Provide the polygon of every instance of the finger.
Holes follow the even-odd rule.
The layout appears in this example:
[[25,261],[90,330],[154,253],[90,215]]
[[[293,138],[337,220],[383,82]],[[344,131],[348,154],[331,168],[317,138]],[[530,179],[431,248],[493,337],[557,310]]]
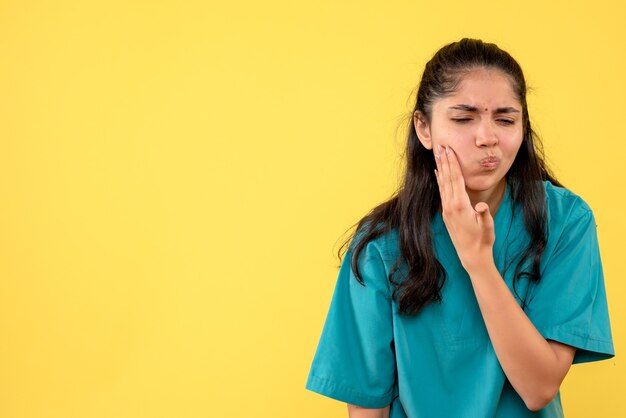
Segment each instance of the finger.
[[438,170],[436,169],[434,169],[434,172],[437,184],[438,190],[441,197],[441,189],[439,181],[439,177]]
[[486,229],[492,229],[494,224],[493,218],[490,213],[490,210],[488,204],[484,202],[480,202],[475,206],[476,214],[476,218],[479,225],[480,226]]
[[439,145],[434,150],[435,160],[437,167],[436,175],[440,196],[441,201],[443,206],[446,199],[444,185],[444,179],[442,176],[442,151]]
[[445,195],[446,201],[447,202],[451,201],[454,197],[453,192],[451,188],[450,181],[450,172],[448,159],[448,155],[444,148],[439,145],[441,151],[440,156],[440,167],[439,171],[440,175],[440,183]]
[[451,191],[451,195],[455,200],[459,200],[464,204],[469,201],[465,188],[464,178],[455,152],[451,146],[447,146],[446,151],[448,162],[450,182],[449,183]]
[[[449,164],[450,176],[450,181],[454,191],[461,190],[465,190],[464,178],[461,170],[460,165],[455,152],[450,145],[449,147],[448,145],[447,150]],[[461,187],[461,189],[458,188]]]

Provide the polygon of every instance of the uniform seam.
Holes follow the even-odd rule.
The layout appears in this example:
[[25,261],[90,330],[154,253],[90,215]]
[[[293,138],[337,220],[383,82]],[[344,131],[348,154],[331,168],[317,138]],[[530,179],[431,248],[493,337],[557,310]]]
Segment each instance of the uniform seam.
[[561,330],[559,325],[550,325],[542,327],[546,331],[557,331],[560,333],[562,333],[590,340],[601,342],[612,343],[612,340],[608,339],[602,339],[591,336],[578,333],[567,330]]
[[339,389],[347,391],[359,396],[367,398],[374,400],[385,400],[395,392],[395,388],[393,387],[382,395],[373,395],[364,393],[351,387],[346,386],[339,384],[335,381],[324,377],[319,376],[315,374],[311,374],[311,377],[320,381],[326,384],[332,385]]

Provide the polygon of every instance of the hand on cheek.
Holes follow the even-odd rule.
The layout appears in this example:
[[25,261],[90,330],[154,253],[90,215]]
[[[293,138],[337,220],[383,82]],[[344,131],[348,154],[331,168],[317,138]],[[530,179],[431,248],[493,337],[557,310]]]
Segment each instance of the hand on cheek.
[[442,217],[460,260],[466,271],[493,260],[493,246],[495,239],[494,221],[490,213],[488,205],[484,202],[477,203],[475,209],[471,204],[470,200],[465,188],[465,183],[458,160],[454,151],[449,145],[444,148],[438,145],[434,150],[437,168],[435,172],[442,204]]

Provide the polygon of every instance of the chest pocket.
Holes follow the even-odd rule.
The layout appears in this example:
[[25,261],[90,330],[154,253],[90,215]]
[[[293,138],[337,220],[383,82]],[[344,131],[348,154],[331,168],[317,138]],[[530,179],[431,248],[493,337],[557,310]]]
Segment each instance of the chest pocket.
[[449,237],[445,234],[435,239],[435,255],[446,271],[446,279],[441,292],[442,301],[431,304],[431,314],[430,318],[433,326],[437,327],[436,331],[450,348],[458,346],[464,347],[483,344],[489,341],[489,336],[473,288],[469,275],[463,267]]
[[446,281],[442,290],[442,301],[435,304],[433,312],[440,327],[441,332],[450,346],[469,346],[483,344],[489,341],[488,333],[468,274],[459,262],[458,264],[446,263]]

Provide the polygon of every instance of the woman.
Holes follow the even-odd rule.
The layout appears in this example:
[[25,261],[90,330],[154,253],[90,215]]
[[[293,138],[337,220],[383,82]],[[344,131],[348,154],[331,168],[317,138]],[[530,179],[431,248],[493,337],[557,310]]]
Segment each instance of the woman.
[[344,257],[331,304],[305,388],[347,403],[350,417],[563,417],[559,388],[572,364],[613,358],[614,352],[594,216],[587,203],[556,181],[543,162],[540,143],[531,127],[526,100],[526,86],[521,67],[510,55],[493,44],[467,38],[441,48],[426,65],[419,87],[406,152],[405,180],[396,194],[361,220]]

